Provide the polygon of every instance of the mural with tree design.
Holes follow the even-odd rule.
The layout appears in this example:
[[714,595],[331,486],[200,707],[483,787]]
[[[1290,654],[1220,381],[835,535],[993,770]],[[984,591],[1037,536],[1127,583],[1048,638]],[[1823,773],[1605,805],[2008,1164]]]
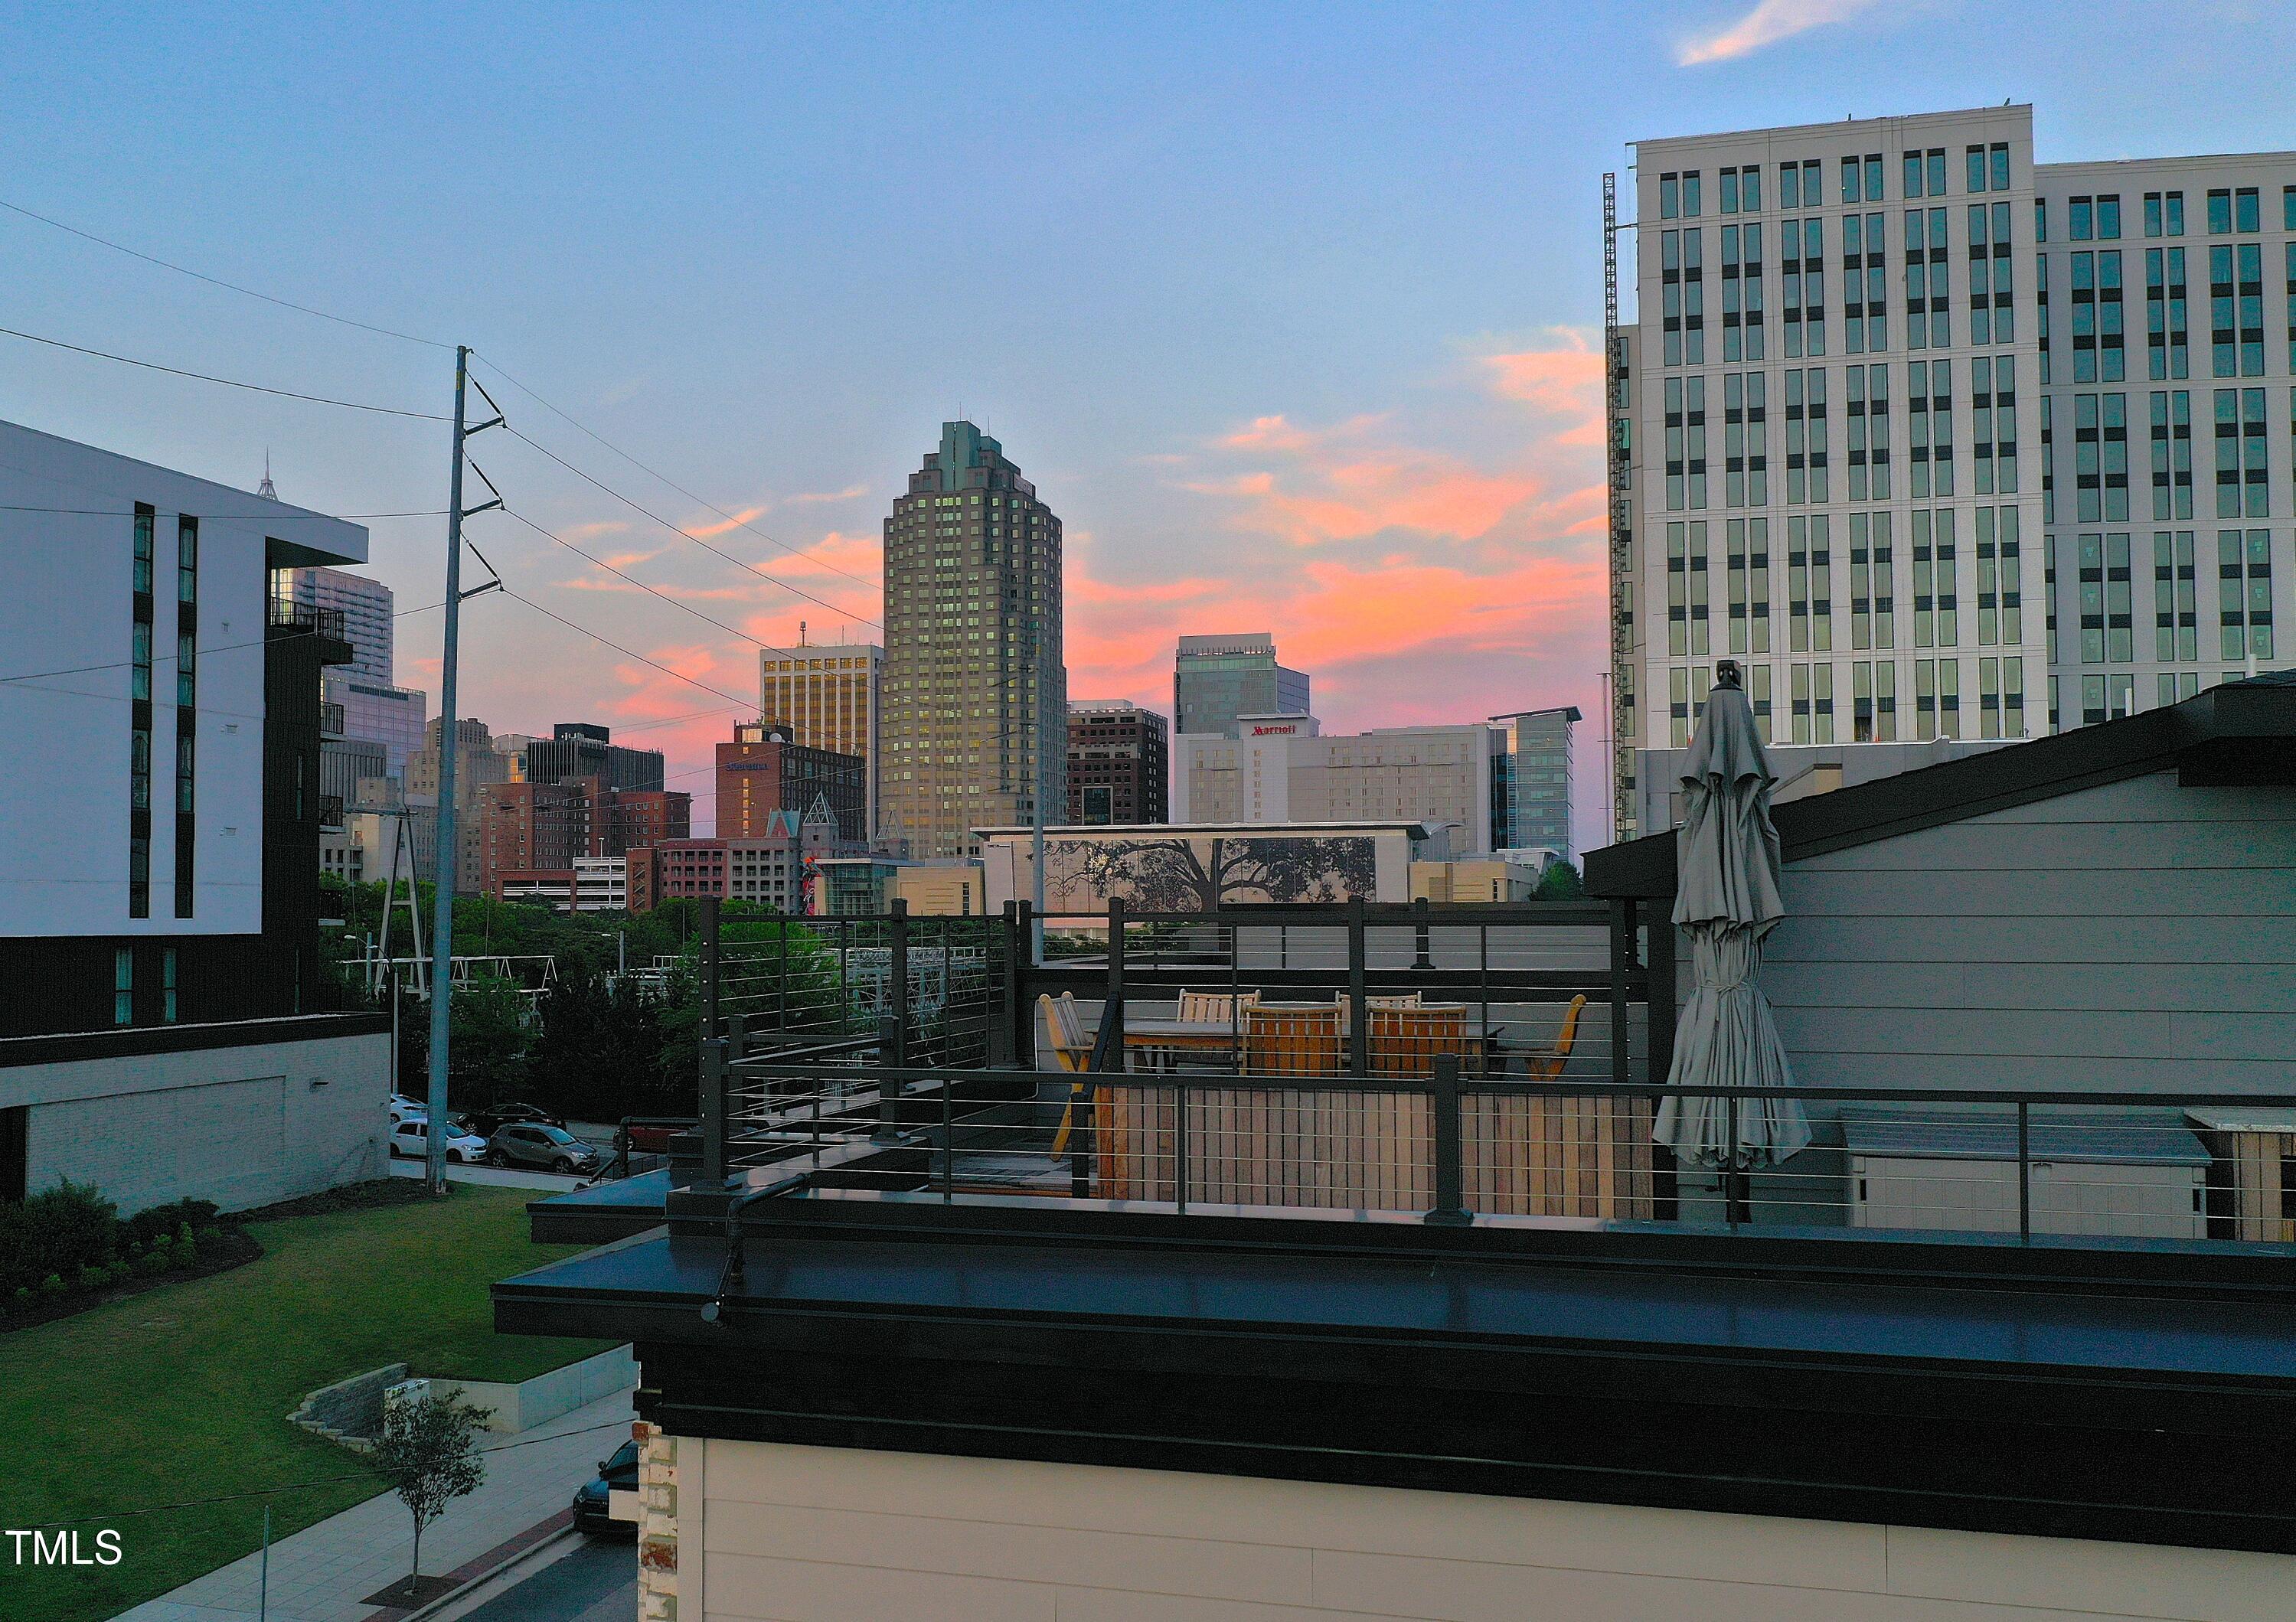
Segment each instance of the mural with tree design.
[[1167,838],[1055,840],[1047,851],[1046,890],[1048,906],[1100,911],[1111,898],[1121,897],[1129,907],[1148,912],[1194,912],[1240,903],[1332,902],[1376,893],[1376,844],[1369,835],[1321,837]]

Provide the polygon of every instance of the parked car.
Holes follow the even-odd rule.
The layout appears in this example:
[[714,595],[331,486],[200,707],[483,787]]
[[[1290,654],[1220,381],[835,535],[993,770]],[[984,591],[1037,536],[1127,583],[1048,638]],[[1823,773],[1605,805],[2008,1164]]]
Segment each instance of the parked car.
[[389,1106],[390,1117],[394,1126],[411,1117],[428,1115],[427,1104],[422,1101],[413,1099],[395,1092],[390,1097]]
[[572,1136],[561,1126],[533,1123],[514,1123],[499,1128],[488,1141],[486,1159],[492,1166],[529,1166],[563,1174],[591,1174],[600,1168],[600,1157],[591,1146]]
[[634,1440],[625,1442],[609,1459],[599,1462],[597,1477],[577,1490],[572,1501],[573,1525],[586,1535],[634,1536],[637,1528],[635,1522],[615,1520],[610,1518],[611,1491],[617,1490],[636,1491],[638,1479],[638,1444]]
[[[420,1159],[428,1158],[428,1118],[417,1114],[401,1120],[393,1127],[390,1141],[393,1155]],[[477,1163],[486,1157],[488,1141],[450,1123],[446,1140],[446,1154],[450,1160],[466,1164]]]
[[566,1124],[563,1118],[539,1106],[518,1101],[511,1101],[482,1109],[459,1112],[458,1118],[463,1126],[483,1137],[490,1138],[504,1126],[514,1124],[532,1124],[563,1127]]

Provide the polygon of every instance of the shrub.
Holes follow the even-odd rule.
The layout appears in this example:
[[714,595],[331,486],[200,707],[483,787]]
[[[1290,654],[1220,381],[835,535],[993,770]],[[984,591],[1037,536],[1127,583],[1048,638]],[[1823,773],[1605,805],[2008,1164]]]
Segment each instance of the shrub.
[[147,1208],[127,1219],[125,1225],[128,1241],[147,1244],[156,1237],[176,1234],[182,1229],[213,1225],[218,1214],[217,1205],[201,1200],[184,1200]]
[[188,1268],[195,1265],[200,1257],[195,1241],[187,1233],[171,1248],[171,1259],[174,1266],[179,1268]]
[[53,1299],[67,1293],[67,1289],[61,1275],[52,1273],[45,1276],[39,1284],[38,1290],[41,1296]]
[[134,1262],[133,1266],[135,1273],[147,1276],[156,1276],[165,1273],[170,1266],[170,1257],[166,1249],[156,1246]]
[[78,1269],[74,1278],[75,1288],[82,1291],[89,1291],[104,1288],[110,1282],[109,1266],[94,1264],[83,1264]]
[[119,1226],[116,1207],[93,1188],[67,1182],[12,1206],[0,1207],[0,1289],[39,1285],[47,1276],[70,1276],[84,1265],[106,1263],[116,1248]]

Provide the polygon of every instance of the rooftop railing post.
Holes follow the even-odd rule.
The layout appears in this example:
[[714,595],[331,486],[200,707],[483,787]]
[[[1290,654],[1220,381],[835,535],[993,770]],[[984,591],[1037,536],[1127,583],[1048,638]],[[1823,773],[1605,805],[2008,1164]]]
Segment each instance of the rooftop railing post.
[[1012,1063],[1020,1068],[1030,1068],[1034,1065],[1033,1012],[1026,968],[1029,932],[1025,901],[1007,901],[1004,910],[1005,979],[1009,1040],[1012,1044]]
[[1426,897],[1414,898],[1413,905],[1414,918],[1414,970],[1433,970],[1430,924],[1428,921],[1430,904]]
[[2030,1108],[2027,1102],[2021,1101],[2016,1104],[2017,1127],[2019,1229],[2021,1243],[2030,1245],[2031,1238],[2030,1134]]
[[1459,1062],[1457,1054],[1445,1053],[1435,1057],[1431,1101],[1433,1125],[1435,1201],[1423,1220],[1431,1225],[1470,1226],[1472,1217],[1464,1207]]
[[1109,1068],[1120,1072],[1127,1069],[1124,1038],[1126,945],[1125,940],[1125,903],[1119,896],[1109,900],[1108,977],[1106,996],[1103,1014],[1103,1023],[1111,1025],[1113,1035],[1109,1053]]
[[1347,904],[1348,964],[1349,1005],[1349,1070],[1357,1077],[1369,1075],[1368,1033],[1365,902],[1360,894],[1350,897]]
[[906,1066],[909,1017],[909,927],[906,901],[896,897],[889,905],[889,976],[885,1005],[896,1020],[890,1062],[898,1066]]
[[1738,1170],[1740,1132],[1739,1110],[1734,1098],[1718,1099],[1726,1110],[1726,1156],[1718,1178],[1725,1207],[1726,1226],[1734,1230],[1739,1222]]
[[784,920],[778,928],[778,972],[776,1010],[776,1029],[785,1033],[789,1030],[789,935],[790,924]]
[[879,1040],[878,1122],[871,1141],[880,1144],[895,1143],[900,1140],[898,1105],[906,1085],[893,1075],[902,1067],[900,1016],[888,1012],[880,1016]]
[[724,1039],[711,1036],[701,1044],[700,1103],[701,1138],[701,1176],[706,1187],[722,1186],[726,1176],[726,1044]]
[[1647,1014],[1648,1082],[1664,1084],[1670,1077],[1677,1019],[1677,969],[1676,934],[1670,907],[1660,897],[1649,909],[1647,919]]
[[1636,905],[1632,897],[1614,899],[1611,903],[1610,980],[1611,1020],[1611,1064],[1612,1081],[1622,1085],[1630,1082],[1629,1026],[1629,981],[1636,957]]
[[1176,1206],[1178,1213],[1185,1215],[1187,1208],[1189,1169],[1188,1140],[1188,1106],[1187,1084],[1185,1077],[1176,1075],[1174,1081],[1176,1115],[1174,1166]]
[[722,963],[719,898],[707,896],[701,897],[701,938],[704,980],[703,1036],[706,1040],[718,1036]]
[[944,1203],[953,1203],[955,1150],[953,1130],[953,1080],[946,1076],[940,1081],[942,1159],[942,1192]]

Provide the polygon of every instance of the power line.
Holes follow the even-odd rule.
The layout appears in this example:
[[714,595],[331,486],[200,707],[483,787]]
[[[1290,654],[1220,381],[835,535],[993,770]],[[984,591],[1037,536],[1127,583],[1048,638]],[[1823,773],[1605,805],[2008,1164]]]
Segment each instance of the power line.
[[222,279],[128,247],[0,198],[0,207],[63,232],[155,266],[260,300],[343,325],[422,345],[439,348],[453,348],[452,345],[346,317]]
[[[327,513],[294,510],[283,504],[279,509],[263,512],[234,513],[203,512],[196,516],[220,521],[274,522],[285,520],[326,521],[345,521],[444,516],[445,509],[386,512],[348,513]],[[133,518],[135,514],[131,511],[125,511],[5,504],[0,504],[0,512]]]
[[[0,684],[33,681],[63,676],[131,667],[140,661],[130,659],[13,676],[0,676]],[[201,657],[267,644],[273,638],[195,648],[194,652]],[[395,610],[393,618],[433,611],[443,607],[444,603],[434,603],[421,608]],[[299,636],[318,635],[316,631],[298,628],[292,635]],[[106,697],[112,695],[86,694],[78,696]],[[162,659],[160,663],[173,662]],[[275,640],[290,640],[284,637]]]
[[[807,551],[783,541],[743,519],[724,511],[618,446],[510,374],[488,357],[480,356],[483,363],[519,390],[601,446],[662,484],[728,521],[797,556],[808,557]],[[809,561],[865,586],[877,586],[882,582],[859,576],[815,557]]]
[[750,701],[685,675],[644,655],[638,653],[551,610],[511,589],[505,585],[501,588],[504,595],[521,602],[550,618],[615,651],[700,690],[727,700],[735,706],[752,710],[757,707]]
[[859,623],[882,630],[882,624],[770,574],[723,550],[648,509],[556,455],[514,427],[504,425],[507,432],[550,461],[647,519],[724,560],[784,590]]
[[82,355],[181,377],[266,395],[398,417],[436,422],[451,421],[444,415],[324,397],[206,374],[73,344],[18,330],[0,327],[2,334]]
[[502,509],[506,516],[637,588],[734,636],[748,641],[761,650],[783,657],[798,657],[790,651],[768,644],[747,632],[723,623],[671,595],[590,553],[506,506]]

